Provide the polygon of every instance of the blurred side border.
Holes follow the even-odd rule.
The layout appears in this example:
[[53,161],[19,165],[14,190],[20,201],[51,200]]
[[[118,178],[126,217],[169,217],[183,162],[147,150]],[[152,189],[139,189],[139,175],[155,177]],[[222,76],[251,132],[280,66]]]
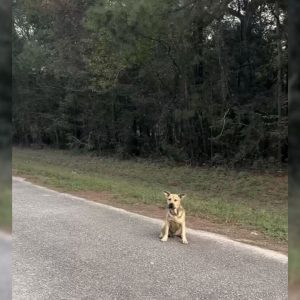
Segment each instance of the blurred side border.
[[12,225],[11,226],[12,221],[11,178],[11,139],[12,105],[12,23],[11,0],[1,0],[0,3],[0,230],[11,231]]
[[[0,299],[7,300],[12,298],[11,279],[11,244],[9,234],[11,232],[12,224],[12,204],[11,181],[11,127],[12,101],[11,97],[12,93],[12,25],[11,0],[1,0],[0,3],[0,252],[1,256],[0,265]],[[6,231],[6,233],[2,233],[2,231]]]
[[300,299],[300,17],[300,1],[296,0],[290,0],[289,3],[289,293],[292,298],[296,292],[298,299]]

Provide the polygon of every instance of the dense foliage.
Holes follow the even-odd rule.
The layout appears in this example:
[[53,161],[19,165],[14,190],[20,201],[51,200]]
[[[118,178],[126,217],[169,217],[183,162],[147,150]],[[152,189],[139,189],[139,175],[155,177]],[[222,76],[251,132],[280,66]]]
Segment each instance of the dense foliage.
[[121,156],[166,157],[182,162],[238,165],[253,164],[257,166],[262,162],[281,163],[287,159],[287,13],[286,1],[276,0],[182,0],[149,0],[145,1],[123,0],[49,0],[17,0],[14,4],[14,22],[13,81],[14,85],[13,134],[14,144],[45,144],[61,148],[79,148],[100,153],[115,153]]

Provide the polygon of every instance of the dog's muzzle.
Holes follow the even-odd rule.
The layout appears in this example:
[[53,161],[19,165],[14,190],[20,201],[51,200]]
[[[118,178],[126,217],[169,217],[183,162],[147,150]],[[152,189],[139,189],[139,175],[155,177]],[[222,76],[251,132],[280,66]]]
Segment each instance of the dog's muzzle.
[[169,209],[174,209],[174,204],[172,203],[171,202],[168,206]]

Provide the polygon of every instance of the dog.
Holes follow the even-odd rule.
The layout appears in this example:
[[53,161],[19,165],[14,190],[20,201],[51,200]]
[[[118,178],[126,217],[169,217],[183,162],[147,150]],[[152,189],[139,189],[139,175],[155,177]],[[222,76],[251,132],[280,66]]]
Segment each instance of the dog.
[[168,237],[178,236],[181,237],[183,245],[188,243],[186,236],[186,229],[185,216],[186,214],[184,209],[181,204],[182,199],[185,197],[185,194],[172,194],[167,191],[163,192],[167,200],[167,209],[165,221],[164,225],[159,236],[161,241],[164,242],[168,240]]

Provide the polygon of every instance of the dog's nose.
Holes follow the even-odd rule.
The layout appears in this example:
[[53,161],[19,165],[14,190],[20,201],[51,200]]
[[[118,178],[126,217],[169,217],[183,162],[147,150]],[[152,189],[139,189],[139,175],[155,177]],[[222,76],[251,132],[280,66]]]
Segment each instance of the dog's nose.
[[168,207],[170,208],[168,209],[173,209],[174,208],[174,204],[172,203],[170,203]]

